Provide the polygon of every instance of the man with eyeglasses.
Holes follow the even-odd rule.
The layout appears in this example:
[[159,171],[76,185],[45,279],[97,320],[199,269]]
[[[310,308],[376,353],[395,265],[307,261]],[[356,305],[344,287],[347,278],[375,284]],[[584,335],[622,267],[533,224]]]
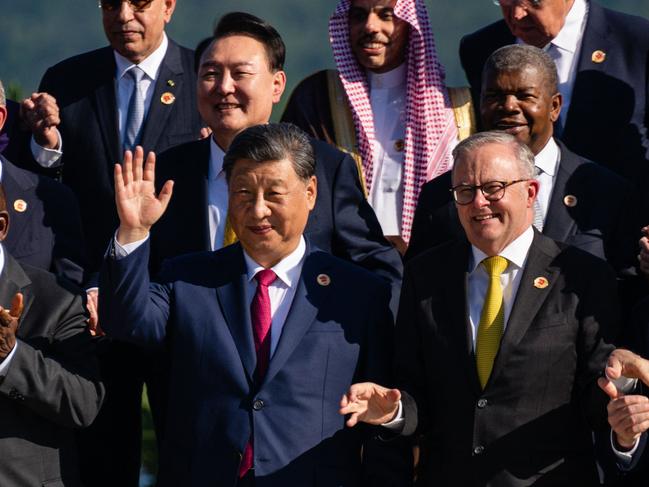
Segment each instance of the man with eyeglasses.
[[512,487],[536,485],[568,486],[599,485],[591,434],[605,427],[606,397],[596,382],[605,367],[617,321],[614,275],[603,261],[574,247],[561,245],[537,232],[532,225],[539,183],[535,178],[534,156],[529,148],[505,132],[482,132],[465,139],[455,148],[452,183],[458,214],[468,241],[454,241],[437,247],[407,263],[395,336],[396,390],[370,383],[354,384],[342,399],[340,414],[348,414],[349,427],[360,421],[384,427],[388,433],[404,435],[422,434],[428,437],[432,451],[420,461],[425,465],[418,485]]
[[[111,173],[113,164],[122,160],[123,152],[140,144],[147,151],[161,152],[172,146],[199,138],[202,124],[196,106],[196,81],[192,51],[178,45],[165,34],[165,25],[171,21],[177,0],[101,0],[99,4],[104,30],[110,46],[72,57],[48,69],[43,78],[39,89],[55,99],[59,106],[61,151],[50,151],[40,163],[51,168],[75,192],[80,204],[83,229],[86,238],[89,273],[98,272],[106,246],[118,224]],[[86,434],[91,441],[89,445],[84,439],[82,450],[85,485],[137,486],[139,482],[140,459],[142,370],[147,360],[145,354],[133,348],[103,340],[100,348],[103,374],[106,381],[107,400],[98,418]],[[89,309],[95,310],[96,292],[89,292]],[[23,104],[28,117],[32,108],[31,99]]]
[[649,105],[646,93],[649,52],[649,20],[607,9],[590,0],[501,0],[495,2],[502,9],[503,19],[464,37],[460,45],[461,62],[471,86],[476,106],[480,95],[482,68],[489,55],[500,47],[514,43],[532,45],[544,49],[554,60],[559,75],[559,90],[563,98],[563,110],[555,125],[555,134],[575,153],[606,166],[645,190],[649,175],[649,165],[646,115]]

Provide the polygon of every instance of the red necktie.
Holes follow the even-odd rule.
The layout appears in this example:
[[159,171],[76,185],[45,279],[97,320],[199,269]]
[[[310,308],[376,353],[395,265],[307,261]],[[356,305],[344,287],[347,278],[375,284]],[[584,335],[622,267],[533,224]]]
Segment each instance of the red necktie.
[[[255,373],[256,383],[261,384],[268,368],[270,358],[271,326],[271,305],[267,287],[274,282],[277,277],[273,270],[265,269],[256,274],[255,277],[258,283],[256,292],[251,305],[251,317],[257,361],[257,365]],[[241,478],[246,475],[253,465],[253,443],[251,437],[244,450],[239,470],[239,477]]]

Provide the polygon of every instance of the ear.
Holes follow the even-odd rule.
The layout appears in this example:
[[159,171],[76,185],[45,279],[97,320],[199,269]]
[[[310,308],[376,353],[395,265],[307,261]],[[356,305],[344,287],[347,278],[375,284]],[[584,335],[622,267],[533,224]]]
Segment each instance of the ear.
[[306,188],[307,203],[309,211],[313,210],[316,202],[317,194],[317,179],[315,175],[309,179],[307,183]]
[[556,122],[559,118],[561,112],[562,104],[562,95],[559,93],[555,93],[551,99],[551,108],[550,117],[552,122]]
[[8,112],[6,106],[0,106],[0,129],[1,131],[7,119],[7,116]]
[[164,19],[165,23],[169,23],[171,19],[173,13],[175,9],[176,4],[176,0],[164,0]]
[[4,210],[0,211],[0,242],[5,240],[6,237],[8,233],[9,227],[9,215],[8,211]]
[[534,201],[538,196],[540,185],[539,181],[535,179],[531,179],[528,183],[527,193],[527,207],[529,208],[533,207]]
[[273,105],[279,102],[284,91],[286,86],[286,75],[283,70],[279,70],[273,74]]

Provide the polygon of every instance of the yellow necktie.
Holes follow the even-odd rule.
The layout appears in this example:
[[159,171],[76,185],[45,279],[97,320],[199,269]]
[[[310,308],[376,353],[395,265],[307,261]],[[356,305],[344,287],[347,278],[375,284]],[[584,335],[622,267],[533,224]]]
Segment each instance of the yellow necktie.
[[489,276],[489,282],[481,314],[476,343],[476,359],[478,375],[483,390],[488,381],[504,330],[504,309],[503,292],[500,280],[500,276],[508,266],[508,261],[502,256],[493,256],[485,259],[481,262]]
[[225,247],[234,243],[237,242],[238,239],[236,235],[231,226],[229,216],[226,219],[226,223],[224,235],[223,247]]

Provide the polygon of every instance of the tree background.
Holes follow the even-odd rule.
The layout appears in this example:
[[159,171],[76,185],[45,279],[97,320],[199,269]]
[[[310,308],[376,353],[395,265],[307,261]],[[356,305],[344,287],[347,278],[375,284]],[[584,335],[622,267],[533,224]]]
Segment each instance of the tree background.
[[[49,66],[72,55],[106,45],[101,23],[101,13],[96,0],[59,0],[55,2],[43,0],[14,1],[2,0],[2,14],[0,18],[0,77],[13,95],[24,96],[37,89],[41,76]],[[328,41],[327,25],[328,19],[336,4],[337,0],[218,0],[177,0],[176,11],[167,31],[171,38],[188,47],[194,47],[200,40],[209,35],[215,22],[222,14],[237,10],[250,12],[267,20],[277,28],[287,45],[287,66],[288,84],[284,102],[297,82],[314,71],[334,65]],[[501,10],[490,0],[426,0],[440,58],[446,68],[448,84],[454,86],[467,84],[457,55],[460,37],[499,18]],[[649,18],[649,3],[645,0],[600,0],[604,6]]]

